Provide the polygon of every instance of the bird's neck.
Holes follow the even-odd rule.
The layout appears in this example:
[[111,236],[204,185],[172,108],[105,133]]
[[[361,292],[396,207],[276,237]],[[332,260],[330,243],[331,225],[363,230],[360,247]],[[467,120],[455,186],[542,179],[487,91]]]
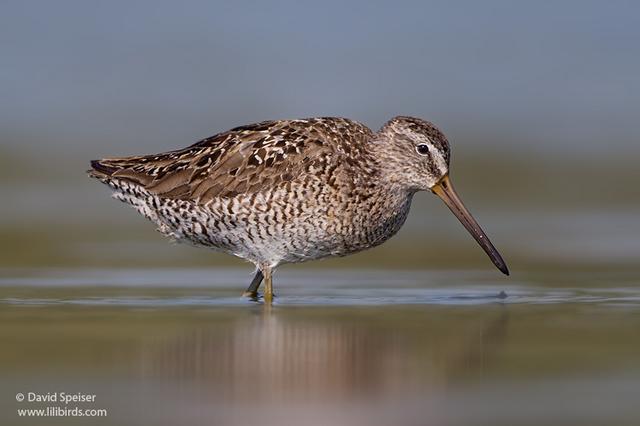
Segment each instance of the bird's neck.
[[376,179],[381,190],[390,194],[395,194],[400,199],[405,199],[410,198],[417,192],[415,188],[412,188],[407,185],[403,176],[399,171],[403,167],[398,162],[398,158],[389,149],[389,143],[378,133],[375,138],[370,143],[371,161],[375,162],[375,166],[377,177]]

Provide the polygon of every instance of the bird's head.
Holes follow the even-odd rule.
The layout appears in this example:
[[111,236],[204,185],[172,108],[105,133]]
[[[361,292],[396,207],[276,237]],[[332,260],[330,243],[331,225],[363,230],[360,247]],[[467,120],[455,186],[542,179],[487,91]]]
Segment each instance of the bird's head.
[[377,136],[379,160],[386,171],[386,179],[402,188],[412,192],[423,190],[428,190],[440,197],[485,251],[498,269],[508,276],[509,272],[504,261],[477,222],[466,208],[453,187],[449,178],[450,147],[446,137],[433,123],[414,117],[399,116],[392,119],[383,126]]
[[390,171],[389,178],[393,180],[410,190],[429,190],[448,174],[450,154],[449,144],[446,137],[436,126],[429,122],[418,118],[400,116],[392,119],[385,124],[378,134],[383,144],[381,155],[386,169]]

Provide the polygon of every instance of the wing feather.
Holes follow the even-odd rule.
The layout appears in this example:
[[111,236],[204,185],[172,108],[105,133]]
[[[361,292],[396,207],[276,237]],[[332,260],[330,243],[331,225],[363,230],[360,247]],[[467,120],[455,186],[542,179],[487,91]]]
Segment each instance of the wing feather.
[[269,121],[236,128],[200,141],[184,149],[155,155],[107,159],[96,161],[91,172],[96,177],[106,179],[113,177],[133,182],[162,197],[189,200],[203,204],[217,197],[229,197],[241,193],[254,193],[281,183],[290,181],[305,171],[316,161],[327,156],[343,154],[351,148],[341,146],[347,132],[351,141],[365,142],[371,139],[373,133],[363,124],[341,118],[316,118],[314,119]]

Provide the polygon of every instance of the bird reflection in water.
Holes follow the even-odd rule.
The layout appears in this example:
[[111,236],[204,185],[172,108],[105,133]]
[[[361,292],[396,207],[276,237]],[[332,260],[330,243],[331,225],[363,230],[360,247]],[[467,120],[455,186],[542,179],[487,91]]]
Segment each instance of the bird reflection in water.
[[362,318],[352,316],[347,320],[338,313],[332,321],[325,316],[271,307],[231,324],[212,324],[195,328],[170,338],[148,341],[141,349],[141,372],[144,377],[155,380],[159,379],[177,387],[198,387],[198,392],[202,397],[238,402],[283,401],[328,401],[359,398],[430,394],[452,382],[480,374],[492,363],[506,336],[509,316],[506,307],[498,307],[479,318],[469,315],[458,319],[438,318],[440,314],[416,311],[413,327],[401,327],[399,319],[397,328],[377,324],[365,314]]

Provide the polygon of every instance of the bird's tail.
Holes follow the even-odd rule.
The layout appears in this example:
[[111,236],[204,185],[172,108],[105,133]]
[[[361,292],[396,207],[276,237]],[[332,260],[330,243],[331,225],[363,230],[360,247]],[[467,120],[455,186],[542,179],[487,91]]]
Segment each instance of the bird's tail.
[[89,176],[97,179],[105,183],[116,181],[126,181],[143,187],[151,181],[153,177],[144,172],[140,172],[133,169],[142,157],[124,157],[122,158],[110,158],[90,161],[91,167],[87,172]]
[[111,165],[106,164],[103,160],[93,160],[89,163],[91,164],[91,169],[87,171],[90,177],[98,178],[98,179],[112,176],[118,169],[118,168]]

